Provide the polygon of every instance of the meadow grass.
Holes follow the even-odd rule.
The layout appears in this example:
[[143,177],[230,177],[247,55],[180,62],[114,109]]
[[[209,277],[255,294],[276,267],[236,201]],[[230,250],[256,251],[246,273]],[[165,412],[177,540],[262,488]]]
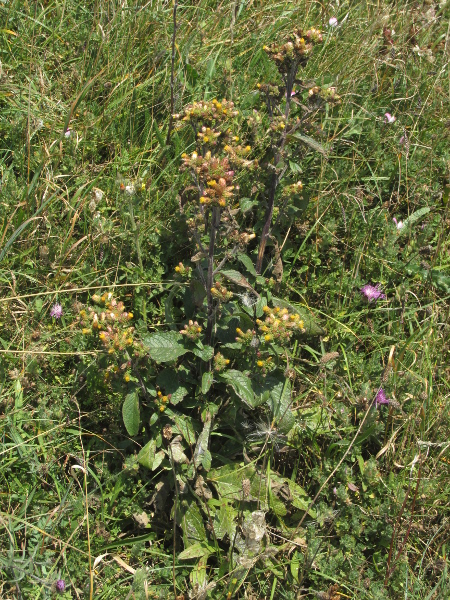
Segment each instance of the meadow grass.
[[[283,40],[294,26],[319,26],[325,39],[300,76],[305,88],[334,85],[342,101],[334,107],[313,106],[303,132],[310,144],[299,141],[294,167],[305,188],[305,210],[286,225],[281,254],[283,269],[278,295],[313,315],[321,332],[294,350],[291,368],[295,391],[289,408],[295,419],[295,435],[277,440],[257,414],[247,434],[243,427],[216,433],[215,450],[243,465],[242,439],[250,435],[250,461],[258,462],[269,503],[266,553],[251,564],[232,564],[232,551],[223,540],[215,540],[215,554],[202,566],[196,557],[179,559],[183,544],[174,532],[175,496],[168,494],[162,510],[158,495],[173,473],[146,470],[136,462],[137,453],[148,441],[144,433],[129,437],[122,421],[122,393],[96,385],[101,353],[81,336],[75,317],[95,293],[113,291],[135,315],[136,331],[161,331],[166,325],[166,298],[175,265],[192,257],[191,247],[178,218],[187,179],[179,173],[181,154],[195,149],[186,136],[177,131],[166,145],[170,108],[173,2],[128,0],[27,2],[7,0],[0,3],[0,399],[1,405],[0,566],[1,598],[25,600],[54,597],[56,580],[66,581],[62,598],[176,598],[215,598],[346,598],[430,600],[450,598],[448,566],[450,430],[449,401],[449,186],[450,6],[448,2],[302,2],[283,0],[202,1],[178,3],[174,81],[174,112],[195,100],[227,97],[248,117],[258,106],[257,83],[277,80],[277,72],[262,46]],[[279,504],[293,495],[284,478],[304,488],[310,500],[320,492],[309,517],[299,503],[284,513]],[[358,290],[366,283],[381,284],[387,300],[367,304]],[[375,411],[369,404],[381,385],[394,402]],[[143,186],[140,195],[126,202],[119,185]],[[264,158],[266,140],[254,140],[256,158]],[[60,320],[49,315],[56,301],[64,311]],[[210,587],[198,589],[203,569]],[[385,112],[397,117],[394,123],[386,123]],[[269,279],[273,265],[269,260],[264,275]],[[327,26],[334,15],[340,26]]]

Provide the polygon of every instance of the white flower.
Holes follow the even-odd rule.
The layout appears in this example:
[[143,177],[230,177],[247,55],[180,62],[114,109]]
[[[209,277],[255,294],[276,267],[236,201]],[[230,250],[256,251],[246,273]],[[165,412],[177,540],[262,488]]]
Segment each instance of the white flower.
[[135,191],[135,189],[134,185],[129,185],[125,186],[125,193],[131,196],[134,195]]
[[72,132],[70,129],[67,129],[64,135],[65,135],[66,138],[69,138],[71,136]]
[[394,123],[396,121],[396,117],[387,112],[386,112],[384,116],[385,116],[385,122],[386,122],[390,124]]
[[335,17],[331,17],[328,22],[329,26],[334,28],[338,26],[338,19]]

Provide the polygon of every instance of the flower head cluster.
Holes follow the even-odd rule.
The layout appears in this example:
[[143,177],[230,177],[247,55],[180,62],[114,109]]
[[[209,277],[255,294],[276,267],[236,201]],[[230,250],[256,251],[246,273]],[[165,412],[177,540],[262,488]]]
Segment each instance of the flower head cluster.
[[129,322],[133,317],[133,313],[125,311],[123,302],[119,302],[113,297],[112,293],[106,293],[101,296],[95,295],[91,298],[100,308],[96,310],[91,306],[80,311],[81,324],[83,328],[81,333],[88,335],[97,332],[99,338],[110,355],[126,349],[134,345],[134,341],[133,337],[134,327],[129,327]]
[[65,583],[66,582],[62,579],[58,579],[55,584],[55,588],[58,593],[60,593],[64,592],[66,586]]
[[214,146],[217,144],[217,138],[219,138],[221,134],[220,132],[216,130],[209,127],[202,126],[200,131],[198,132],[197,136],[202,143],[206,144],[208,143]]
[[382,387],[380,388],[375,398],[375,399],[374,403],[376,408],[380,405],[387,405],[391,402],[390,401],[389,397],[388,399],[385,392]]
[[190,278],[192,272],[192,268],[188,266],[184,266],[182,262],[181,262],[174,268],[176,275],[185,280]]
[[360,293],[366,298],[368,302],[376,302],[380,299],[386,299],[386,295],[382,291],[381,284],[376,284],[375,286],[370,284],[366,284],[360,289]]
[[323,41],[321,32],[314,28],[312,28],[305,33],[300,29],[294,30],[289,40],[285,43],[280,45],[275,43],[270,46],[264,46],[263,48],[266,52],[275,62],[280,73],[289,73],[293,67],[295,68],[299,65],[305,65],[310,55],[314,45]]
[[265,375],[270,371],[274,369],[276,365],[273,362],[273,358],[272,356],[266,357],[268,358],[263,358],[261,352],[257,352],[257,356],[256,367],[257,367],[259,372],[263,375]]
[[220,102],[215,99],[211,101],[201,101],[190,104],[184,109],[183,113],[173,115],[174,119],[178,121],[177,128],[183,127],[183,122],[192,121],[196,121],[204,123],[210,123],[214,121],[219,121],[220,122],[238,115],[238,111],[234,107],[234,102],[224,99]]
[[287,196],[291,196],[300,194],[301,193],[303,189],[303,185],[301,181],[299,181],[292,184],[283,187],[283,194]]
[[250,346],[255,347],[255,340],[257,341],[256,335],[256,331],[248,329],[245,333],[240,328],[236,328],[237,337],[235,338],[236,342],[240,343],[245,346]]
[[305,333],[304,324],[298,313],[291,314],[286,308],[281,309],[278,307],[271,308],[266,305],[263,310],[266,315],[265,321],[259,319],[256,321],[258,325],[260,333],[263,334],[263,338],[266,343],[273,341],[278,342],[288,342],[295,333]]
[[171,395],[172,394],[165,395],[159,390],[157,393],[157,398],[155,399],[155,403],[158,407],[160,412],[164,412],[169,401],[170,401]]
[[253,169],[257,168],[258,164],[258,160],[250,160],[247,158],[252,148],[248,145],[244,146],[240,144],[236,146],[233,146],[229,144],[224,145],[224,150],[228,155],[228,157],[232,164],[238,167],[242,168]]
[[336,87],[333,86],[327,87],[314,86],[308,90],[308,96],[310,100],[315,100],[320,99],[325,102],[329,104],[341,104],[341,97],[337,93]]
[[62,307],[59,303],[55,303],[52,307],[50,311],[50,316],[56,319],[58,319],[62,317],[63,311]]
[[219,158],[212,156],[209,150],[203,157],[196,152],[194,152],[189,156],[183,153],[182,157],[183,161],[182,170],[189,169],[194,172],[199,182],[204,188],[203,194],[200,198],[200,203],[207,206],[212,205],[223,207],[226,206],[228,198],[232,197],[234,186],[231,185],[234,173],[229,164],[228,158]]
[[233,296],[232,292],[228,291],[226,287],[221,285],[220,282],[216,282],[213,288],[211,288],[211,293],[213,297],[217,300],[221,302],[227,302],[231,300]]
[[223,371],[230,362],[230,360],[225,358],[219,351],[214,357],[214,371],[219,372]]
[[189,320],[188,324],[184,324],[184,329],[180,330],[180,334],[185,335],[187,339],[194,342],[198,340],[201,336],[202,329],[199,325],[197,321]]

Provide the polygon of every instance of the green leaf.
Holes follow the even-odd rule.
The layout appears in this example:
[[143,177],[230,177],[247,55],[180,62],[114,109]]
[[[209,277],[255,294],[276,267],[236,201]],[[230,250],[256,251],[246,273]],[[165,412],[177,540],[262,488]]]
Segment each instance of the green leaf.
[[239,202],[241,211],[245,213],[246,212],[250,211],[253,207],[257,205],[259,203],[255,200],[252,200],[248,198],[241,198]]
[[176,405],[188,394],[188,390],[180,384],[177,372],[171,368],[166,368],[158,374],[156,381],[158,386],[162,389],[165,395],[171,395],[170,402],[171,404]]
[[[236,528],[236,521],[238,513],[229,502],[221,498],[219,502],[220,502],[219,510],[215,510],[213,525],[215,536],[221,540],[227,535],[230,540],[233,540]],[[212,509],[214,503],[210,500],[208,503]]]
[[129,435],[133,437],[139,432],[140,416],[139,398],[136,390],[127,394],[127,395],[123,404],[122,411],[123,420],[126,428]]
[[197,542],[184,550],[178,555],[178,559],[183,560],[197,558],[205,556],[209,556],[210,554],[214,553],[215,549],[213,547]]
[[142,448],[138,455],[137,460],[139,464],[146,468],[150,470],[155,470],[158,468],[165,457],[165,452],[162,450],[156,453],[156,442],[153,438]]
[[172,332],[159,332],[147,335],[143,337],[144,346],[148,349],[150,357],[157,362],[166,362],[175,361],[180,356],[184,355],[188,350],[183,345],[183,337],[179,333],[171,331]]
[[196,348],[192,349],[193,353],[204,361],[210,361],[214,354],[214,350],[213,347],[209,346],[205,346],[202,348]]
[[227,279],[236,284],[240,286],[249,288],[251,287],[248,283],[247,279],[239,272],[235,270],[221,270],[220,273]]
[[245,266],[248,272],[252,275],[256,277],[257,274],[255,268],[253,264],[253,262],[248,255],[241,253],[240,252],[237,257],[240,262]]
[[211,387],[211,386],[213,382],[213,373],[211,372],[205,372],[202,377],[202,381],[201,388],[202,394],[206,395]]
[[319,152],[325,156],[328,156],[328,150],[321,144],[309,136],[298,133],[294,133],[289,136],[299,140],[308,146],[315,151]]
[[194,498],[190,495],[187,497],[182,499],[177,509],[178,510],[177,521],[180,525],[182,529],[185,549],[196,543],[203,543],[203,545],[207,546],[207,537],[201,512]]
[[230,369],[220,375],[221,379],[227,382],[232,388],[236,394],[244,403],[253,408],[259,404],[255,398],[255,394],[252,387],[252,383],[249,377],[240,371]]
[[424,216],[430,212],[430,207],[424,207],[412,213],[403,223],[403,226],[398,231],[398,236],[400,236],[407,232],[412,225],[418,221]]
[[270,390],[270,395],[268,400],[268,404],[272,413],[272,418],[276,420],[278,428],[281,433],[288,433],[294,425],[295,421],[294,417],[290,409],[291,403],[291,388],[289,380],[287,379],[280,380],[270,376],[266,378],[266,382]]
[[206,471],[209,471],[211,467],[211,455],[208,449],[211,427],[212,423],[211,419],[208,414],[208,418],[205,423],[203,429],[198,438],[195,450],[194,452],[193,461],[195,468],[198,468],[201,464]]

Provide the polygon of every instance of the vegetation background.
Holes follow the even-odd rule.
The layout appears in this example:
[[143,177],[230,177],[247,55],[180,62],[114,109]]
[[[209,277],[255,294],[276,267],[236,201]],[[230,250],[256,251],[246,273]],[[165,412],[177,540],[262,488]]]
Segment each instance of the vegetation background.
[[[159,485],[173,474],[169,464],[149,471],[136,460],[148,437],[145,427],[130,437],[122,422],[123,394],[102,384],[98,350],[83,337],[77,318],[94,294],[111,291],[132,311],[137,331],[160,331],[165,325],[165,302],[178,262],[188,264],[193,250],[179,221],[187,180],[179,171],[182,153],[196,146],[178,133],[166,144],[169,114],[174,3],[160,0],[46,1],[2,0],[0,4],[0,403],[0,571],[2,599],[75,598],[275,598],[449,599],[450,593],[448,566],[450,433],[449,364],[450,2],[392,0],[323,2],[278,0],[187,1],[178,3],[174,71],[174,110],[179,113],[190,101],[227,98],[247,117],[259,106],[257,83],[280,80],[262,46],[283,40],[296,27],[320,27],[325,39],[307,64],[295,97],[307,105],[309,87],[335,87],[341,103],[313,105],[306,143],[299,141],[299,160],[288,167],[305,185],[305,203],[286,226],[277,294],[313,315],[321,333],[300,342],[292,363],[296,382],[289,410],[295,419],[295,435],[274,439],[261,414],[246,412],[260,469],[279,475],[279,480],[262,479],[268,496],[266,551],[241,571],[229,565],[230,550],[222,540],[202,563],[199,556],[184,554],[173,525],[174,492],[166,498],[165,510],[157,506]],[[242,468],[245,430],[237,429],[216,439],[237,469]],[[360,293],[361,285],[380,283],[387,299],[366,303]],[[321,492],[298,532],[295,525],[306,512],[295,484],[311,499]],[[392,403],[370,408],[381,385]],[[131,202],[124,202],[121,185],[140,189]],[[63,306],[60,320],[49,315],[55,302]],[[268,261],[264,275],[270,279],[275,263]],[[256,139],[254,159],[265,152]],[[231,515],[240,528],[243,511]],[[54,585],[62,578],[66,588],[59,592]]]

